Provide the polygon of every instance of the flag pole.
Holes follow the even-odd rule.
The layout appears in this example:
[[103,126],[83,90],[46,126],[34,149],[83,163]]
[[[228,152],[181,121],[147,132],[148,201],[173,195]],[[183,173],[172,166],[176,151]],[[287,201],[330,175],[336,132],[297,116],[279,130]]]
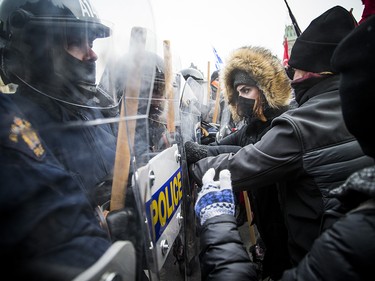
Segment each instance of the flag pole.
[[296,19],[293,14],[286,0],[284,0],[285,3],[287,7],[289,14],[290,17],[292,21],[292,23],[294,27],[297,37],[299,37],[302,32],[301,31],[296,20]]

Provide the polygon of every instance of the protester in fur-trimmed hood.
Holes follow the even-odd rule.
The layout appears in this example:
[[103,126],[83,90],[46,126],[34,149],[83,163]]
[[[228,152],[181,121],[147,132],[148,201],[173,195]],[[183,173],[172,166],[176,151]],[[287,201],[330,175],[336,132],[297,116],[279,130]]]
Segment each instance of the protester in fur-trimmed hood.
[[245,46],[234,51],[229,57],[225,67],[221,74],[221,78],[224,88],[224,96],[230,107],[234,120],[238,121],[245,116],[240,116],[242,110],[247,111],[247,109],[242,108],[245,100],[239,94],[237,87],[241,85],[253,86],[258,87],[262,94],[256,101],[254,113],[261,121],[266,121],[267,117],[266,115],[269,108],[278,109],[288,105],[291,99],[291,95],[292,91],[290,86],[290,82],[279,59],[268,50],[261,47]]
[[[224,97],[228,102],[234,121],[244,121],[245,125],[235,132],[218,141],[212,143],[208,146],[187,142],[185,148],[188,163],[193,163],[208,156],[216,156],[223,153],[236,152],[244,146],[257,143],[269,129],[272,121],[275,117],[279,116],[288,109],[292,91],[289,79],[282,65],[281,61],[268,50],[262,47],[246,46],[234,51],[227,60],[226,66],[220,73],[219,82],[223,81]],[[252,223],[256,224],[260,237],[257,242],[250,250],[259,269],[258,274],[261,279],[268,277],[275,279],[280,278],[283,271],[291,266],[287,246],[287,231],[284,223],[278,198],[277,185],[271,185],[264,189],[254,190],[248,193],[254,217]],[[241,225],[247,220],[243,192],[235,192],[237,225]],[[255,250],[259,246],[265,254],[261,254]]]
[[[198,144],[191,142],[186,142],[187,161],[190,165],[208,156],[214,156],[220,153],[229,152],[236,152],[242,147],[248,144],[257,142],[265,134],[273,119],[289,109],[289,105],[292,98],[292,91],[290,81],[279,59],[275,56],[267,49],[257,46],[245,46],[235,50],[228,58],[225,67],[220,73],[220,83],[224,92],[224,97],[229,106],[233,120],[237,123],[244,120],[247,126],[243,126],[239,130],[232,134],[207,146]],[[237,146],[236,148],[230,147],[226,150],[223,145],[230,146]],[[213,146],[221,146],[218,152]]]

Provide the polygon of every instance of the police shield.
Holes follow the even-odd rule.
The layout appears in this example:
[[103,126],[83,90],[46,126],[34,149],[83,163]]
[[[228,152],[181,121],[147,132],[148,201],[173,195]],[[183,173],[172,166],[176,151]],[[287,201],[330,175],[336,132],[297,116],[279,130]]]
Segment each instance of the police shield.
[[220,128],[216,135],[216,140],[219,141],[230,134],[237,130],[236,126],[232,119],[232,115],[227,102],[225,100],[222,105],[221,111]]
[[[155,68],[155,77],[147,121],[147,129],[143,130],[148,133],[149,145],[149,149],[148,153],[143,155],[141,163],[145,165],[137,165],[136,181],[140,189],[144,207],[150,241],[150,245],[149,249],[153,249],[154,259],[152,262],[153,270],[152,274],[158,275],[165,264],[167,258],[171,251],[182,224],[181,206],[183,193],[182,188],[182,178],[179,153],[178,150],[178,138],[176,130],[178,123],[178,107],[179,85],[178,78],[173,72],[171,65],[171,58],[168,51],[169,45],[168,41],[163,41],[164,53],[157,56],[157,64]],[[149,57],[148,61],[153,60]]]
[[188,281],[193,272],[199,268],[198,264],[199,242],[196,233],[196,224],[194,210],[194,206],[196,195],[194,184],[190,181],[184,146],[187,141],[191,141],[200,143],[201,135],[201,110],[203,105],[204,95],[205,91],[201,82],[189,77],[186,81],[182,79],[182,84],[181,88],[179,112],[179,127],[178,127],[180,138],[179,145],[179,149],[181,156],[181,169],[182,175],[183,197],[182,211],[183,217],[183,226],[175,243],[174,248],[174,253],[179,264],[181,272]]
[[[196,104],[195,106],[199,108],[201,119],[197,127],[197,131],[198,137],[197,142],[203,144],[208,144],[215,141],[217,132],[218,132],[220,126],[218,121],[220,116],[220,106],[219,102],[217,103],[213,97],[211,90],[207,81],[202,79],[197,79],[191,76],[186,80],[186,84],[190,90],[194,93]],[[184,95],[189,96],[188,90]]]

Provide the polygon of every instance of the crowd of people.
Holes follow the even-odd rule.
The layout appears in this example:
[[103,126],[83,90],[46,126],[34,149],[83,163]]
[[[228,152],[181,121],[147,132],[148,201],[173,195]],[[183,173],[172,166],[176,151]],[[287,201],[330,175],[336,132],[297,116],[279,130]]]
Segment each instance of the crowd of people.
[[[326,210],[322,221],[327,223],[326,229],[317,235],[307,251],[293,267],[283,273],[281,280],[370,280],[375,250],[373,246],[375,210],[374,199],[374,164],[372,163],[352,173],[342,184],[330,187],[326,193],[321,193],[327,198],[336,200],[335,208]],[[221,170],[220,175],[226,171],[226,178],[220,177],[219,181],[214,181],[215,169],[209,168],[203,177],[203,188],[199,195],[195,208],[202,224],[201,239],[201,263],[203,280],[225,280],[231,278],[235,280],[257,280],[256,268],[247,255],[237,230],[234,215],[234,202],[230,177],[237,172],[229,164],[228,169]],[[371,65],[375,58],[372,50],[375,44],[374,35],[375,18],[373,15],[344,36],[332,51],[330,59],[332,72],[339,76],[338,91],[332,91],[340,100],[343,121],[348,129],[356,138],[364,154],[374,160],[373,136],[367,132],[371,127],[373,115],[371,105],[374,99],[371,87],[371,80],[373,76],[370,70]],[[341,10],[340,6],[332,9]],[[307,213],[301,211],[301,215]],[[225,233],[229,235],[217,235]],[[309,31],[310,25],[305,32]]]
[[333,71],[330,60],[335,48],[342,39],[357,26],[351,14],[344,8],[337,6],[327,11],[312,22],[296,41],[291,52],[289,65],[295,69],[294,78],[291,82],[297,107],[289,110],[273,120],[271,127],[256,143],[247,145],[234,154],[228,153],[202,159],[191,165],[191,174],[199,184],[204,173],[210,168],[217,170],[230,169],[234,191],[262,189],[271,184],[277,184],[279,196],[285,224],[288,232],[288,247],[292,265],[297,265],[309,250],[314,241],[325,226],[321,224],[323,212],[335,207],[336,200],[327,197],[328,191],[344,182],[347,177],[358,169],[371,165],[374,161],[364,155],[356,139],[347,129],[342,116],[339,94],[339,76]]
[[[225,106],[229,106],[230,118],[235,129],[223,138],[200,143],[189,141],[183,144],[191,180],[198,187],[194,210],[197,220],[201,280],[370,280],[375,256],[374,240],[375,204],[374,140],[371,133],[373,96],[371,84],[373,73],[370,68],[375,59],[375,19],[373,1],[363,1],[366,8],[359,23],[344,7],[334,6],[313,20],[297,39],[291,51],[289,66],[295,71],[291,80],[280,60],[265,47],[248,45],[237,48],[230,54],[223,69],[214,71],[210,78],[210,107],[205,118],[222,117]],[[1,268],[16,279],[41,280],[71,280],[91,267],[119,240],[130,240],[136,251],[136,280],[154,280],[147,272],[153,265],[149,263],[140,197],[132,181],[135,166],[144,162],[132,161],[126,175],[123,208],[115,210],[110,209],[113,182],[121,118],[127,102],[127,90],[132,91],[128,70],[140,71],[140,95],[135,114],[147,117],[136,121],[134,147],[128,148],[135,156],[156,154],[178,140],[169,135],[164,114],[167,107],[165,98],[166,80],[163,58],[147,52],[148,67],[139,69],[126,67],[133,62],[130,57],[107,66],[100,81],[96,79],[98,55],[93,50],[94,40],[110,38],[112,31],[93,11],[90,1],[64,0],[64,5],[50,1],[25,1],[3,0],[0,5],[0,75],[4,90],[0,95],[0,145],[1,211],[4,224],[0,236]],[[249,217],[241,218],[240,213],[246,213],[244,200],[250,200],[254,224],[259,233],[258,243],[263,247],[264,255],[260,260],[245,247],[238,229]],[[204,81],[204,77],[198,70],[191,68],[180,71],[183,78]],[[150,139],[143,138],[149,131]]]

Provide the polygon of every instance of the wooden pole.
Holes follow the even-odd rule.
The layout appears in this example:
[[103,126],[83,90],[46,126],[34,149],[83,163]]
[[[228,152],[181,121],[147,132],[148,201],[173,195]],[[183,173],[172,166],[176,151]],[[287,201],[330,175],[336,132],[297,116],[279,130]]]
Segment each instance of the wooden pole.
[[175,131],[175,126],[174,97],[173,82],[172,59],[170,44],[170,40],[164,40],[163,43],[164,56],[165,74],[164,72],[165,78],[165,87],[167,100],[168,104],[167,121],[167,128],[169,133],[173,134]]
[[207,83],[208,81],[207,86],[207,104],[209,107],[210,97],[210,93],[211,89],[210,84],[211,83],[210,78],[210,61],[208,61],[207,68]]
[[250,241],[252,245],[254,245],[256,244],[256,240],[254,227],[252,224],[252,220],[251,207],[247,191],[243,191],[243,193],[245,204],[247,217],[248,221],[249,229]]
[[138,101],[141,83],[141,67],[144,57],[146,37],[146,29],[139,27],[133,27],[131,34],[130,45],[130,58],[127,75],[127,80],[125,92],[122,101],[120,115],[120,120],[118,132],[113,179],[110,206],[110,211],[117,210],[124,208],[131,160],[130,147],[133,147],[135,134],[136,120],[125,121],[125,116],[136,116],[138,109]]

